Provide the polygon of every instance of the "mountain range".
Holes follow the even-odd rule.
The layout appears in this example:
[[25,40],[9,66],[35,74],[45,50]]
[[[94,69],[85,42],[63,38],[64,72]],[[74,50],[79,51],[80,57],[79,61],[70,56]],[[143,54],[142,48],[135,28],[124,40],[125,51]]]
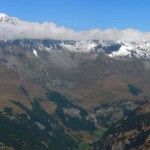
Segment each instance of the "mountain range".
[[[145,41],[137,42],[94,40],[66,40],[44,39],[0,39],[0,123],[0,147],[2,147],[19,150],[22,149],[34,150],[53,149],[77,149],[81,150],[92,149],[110,149],[114,150],[133,149],[146,149],[147,145],[144,144],[149,140],[150,110],[149,112],[150,84],[150,41]],[[0,24],[8,26],[10,24],[14,26],[27,23],[15,17],[10,17],[4,14],[0,14]],[[141,142],[135,143],[139,138],[141,134]]]

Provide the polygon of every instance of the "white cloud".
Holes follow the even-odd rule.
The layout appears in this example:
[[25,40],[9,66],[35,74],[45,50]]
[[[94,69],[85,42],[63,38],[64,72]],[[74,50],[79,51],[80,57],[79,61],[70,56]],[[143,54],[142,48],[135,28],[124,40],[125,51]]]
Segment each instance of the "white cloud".
[[91,39],[104,40],[114,40],[133,41],[149,41],[150,39],[150,32],[142,32],[137,30],[131,29],[120,30],[114,29],[107,29],[105,30],[95,29],[84,31],[77,31],[63,27],[64,26],[57,26],[56,24],[52,23],[46,23],[48,22],[42,23],[34,23],[26,22],[22,22],[16,25],[15,25],[7,23],[0,23],[0,39],[6,40],[7,39],[18,39],[22,38],[39,39],[49,39],[68,40],[87,40]]

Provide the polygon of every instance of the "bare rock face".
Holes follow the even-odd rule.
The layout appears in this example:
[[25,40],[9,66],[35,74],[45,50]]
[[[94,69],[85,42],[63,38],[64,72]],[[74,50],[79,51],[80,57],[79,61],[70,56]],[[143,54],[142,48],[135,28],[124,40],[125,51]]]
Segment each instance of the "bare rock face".
[[77,118],[81,118],[80,111],[79,109],[73,108],[64,108],[64,112],[70,116],[73,117]]

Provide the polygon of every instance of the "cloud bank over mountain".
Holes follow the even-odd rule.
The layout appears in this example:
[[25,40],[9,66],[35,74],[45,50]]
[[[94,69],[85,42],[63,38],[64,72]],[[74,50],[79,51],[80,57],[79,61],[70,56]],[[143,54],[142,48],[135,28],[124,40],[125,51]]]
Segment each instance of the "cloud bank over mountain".
[[41,23],[34,23],[22,21],[14,17],[10,17],[6,16],[3,15],[3,20],[5,21],[0,21],[0,39],[4,40],[11,39],[48,39],[67,40],[90,40],[94,39],[99,40],[108,40],[135,41],[149,41],[150,39],[150,32],[142,32],[137,30],[131,29],[120,30],[114,29],[108,29],[104,30],[98,29],[94,29],[82,31],[76,31],[72,29],[66,28],[62,26],[58,26],[54,23],[47,23],[49,22]]

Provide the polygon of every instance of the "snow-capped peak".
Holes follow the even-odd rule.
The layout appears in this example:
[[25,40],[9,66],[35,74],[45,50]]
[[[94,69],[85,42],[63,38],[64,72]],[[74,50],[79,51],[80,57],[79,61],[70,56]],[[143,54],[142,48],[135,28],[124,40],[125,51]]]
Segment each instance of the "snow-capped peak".
[[4,18],[8,16],[7,15],[3,13],[0,13],[0,18]]
[[5,23],[14,24],[15,25],[20,23],[21,22],[22,22],[19,18],[7,16],[6,14],[2,13],[0,13],[0,23]]

